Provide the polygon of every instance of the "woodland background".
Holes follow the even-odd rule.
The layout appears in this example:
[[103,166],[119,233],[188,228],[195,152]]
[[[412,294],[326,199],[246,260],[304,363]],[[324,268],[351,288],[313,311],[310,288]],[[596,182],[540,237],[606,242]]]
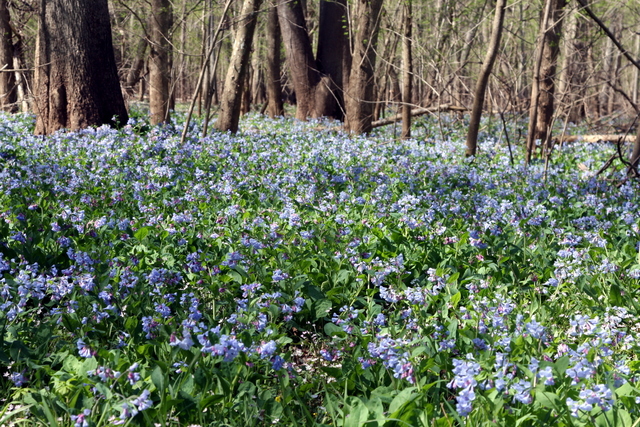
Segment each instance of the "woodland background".
[[[637,30],[640,6],[638,1],[571,1],[562,0],[497,2],[486,0],[458,1],[375,0],[263,1],[161,0],[117,0],[107,2],[115,61],[125,103],[150,102],[152,123],[170,121],[170,111],[194,101],[194,114],[212,116],[226,108],[221,105],[228,69],[234,74],[239,115],[254,109],[273,116],[285,114],[281,103],[297,105],[296,118],[327,116],[346,121],[347,129],[360,133],[389,122],[380,119],[400,113],[402,104],[415,114],[438,111],[472,111],[474,89],[482,73],[492,35],[494,9],[504,7],[501,36],[481,107],[488,112],[514,117],[537,117],[537,128],[529,130],[530,140],[546,140],[549,128],[562,123],[584,123],[596,133],[628,133],[638,110],[639,72],[632,59],[640,57],[640,35]],[[75,1],[0,0],[1,31],[0,60],[4,65],[0,87],[4,109],[11,111],[36,111],[38,98],[46,98],[38,86],[36,53],[39,20],[44,21],[45,9]],[[233,41],[255,22],[255,37],[245,44],[252,47],[237,64],[233,63]],[[365,124],[348,119],[349,99],[366,111],[352,114],[366,117]],[[75,127],[61,123],[40,129],[43,134],[60,127]],[[600,19],[609,32],[608,37],[588,13]],[[512,138],[523,141],[528,133],[524,130]],[[532,104],[541,104],[535,116],[531,116]],[[236,125],[217,126],[221,129],[238,130]],[[96,30],[89,25],[79,32]],[[39,45],[47,44],[46,34]]]

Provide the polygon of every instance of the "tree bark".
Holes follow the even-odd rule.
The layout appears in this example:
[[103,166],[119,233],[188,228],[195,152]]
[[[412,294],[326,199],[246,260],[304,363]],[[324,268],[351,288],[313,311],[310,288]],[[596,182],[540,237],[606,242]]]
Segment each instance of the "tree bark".
[[283,115],[284,111],[282,97],[281,72],[281,60],[280,49],[282,41],[278,20],[278,13],[276,7],[270,7],[267,13],[267,22],[266,31],[267,35],[266,56],[266,72],[267,110],[267,114],[272,118]]
[[241,12],[241,18],[236,30],[232,53],[225,81],[220,107],[219,117],[215,127],[219,130],[226,131],[237,132],[238,128],[243,90],[246,83],[246,76],[249,65],[249,60],[255,27],[257,19],[256,13],[262,0],[245,0]]
[[[13,68],[14,58],[14,54],[12,38],[12,32],[10,21],[10,14],[7,5],[7,0],[0,0],[0,69],[5,69],[9,70]],[[0,71],[0,104],[5,111],[13,112],[17,112],[17,99],[15,73],[11,71]]]
[[411,18],[412,12],[412,0],[405,0],[404,7],[404,30],[403,49],[402,53],[403,57],[403,78],[402,99],[403,103],[402,108],[402,124],[401,139],[407,139],[411,137],[411,112],[412,90],[412,50],[411,52],[412,22]]
[[37,36],[35,85],[36,101],[36,134],[49,134],[61,128],[73,130],[93,125],[112,124],[125,124],[128,118],[119,82],[114,54],[107,0],[40,0],[38,38]]
[[576,104],[578,95],[576,91],[580,89],[573,82],[583,73],[578,70],[575,62],[579,62],[580,58],[578,57],[580,49],[577,38],[578,30],[578,12],[574,5],[567,13],[563,34],[561,48],[561,55],[562,59],[560,67],[560,77],[558,83],[558,90],[561,107],[569,122],[577,122],[580,118],[580,110]]
[[554,4],[554,0],[546,0],[543,16],[540,26],[538,41],[537,54],[535,59],[532,82],[530,109],[525,160],[526,164],[530,163],[536,143],[536,127],[537,123],[538,107],[540,99],[540,87],[541,67],[543,60],[545,40],[552,9]]
[[152,11],[149,20],[150,49],[149,72],[149,95],[150,121],[152,125],[168,122],[169,118],[170,98],[169,82],[170,78],[169,34],[172,18],[171,0],[151,0]]
[[639,126],[638,131],[635,140],[633,150],[630,159],[630,163],[631,167],[629,168],[629,172],[630,172],[635,169],[636,171],[640,160],[640,128]]
[[132,66],[127,75],[125,86],[125,91],[129,96],[133,96],[135,92],[135,86],[140,80],[144,69],[145,61],[145,54],[148,44],[147,40],[143,36],[138,42],[136,48],[136,55],[133,62]]
[[540,140],[545,144],[552,124],[555,107],[555,91],[556,69],[557,61],[560,49],[560,40],[562,29],[562,19],[567,0],[552,0],[552,11],[544,37],[542,60],[540,68],[538,108],[535,138]]
[[346,115],[345,128],[348,132],[359,134],[368,133],[372,130],[374,92],[374,75],[376,54],[375,52],[383,0],[356,0],[356,25],[351,70],[345,98]]
[[300,1],[278,0],[278,17],[287,60],[289,65],[296,98],[296,119],[305,120],[309,117],[327,116],[339,119],[343,118],[343,105],[342,90],[344,83],[344,70],[349,61],[347,37],[345,33],[346,13],[346,0],[320,0],[318,48],[316,57],[314,59],[311,40],[305,17],[305,4]]
[[343,92],[345,71],[349,69],[350,57],[347,29],[347,0],[320,0],[318,42],[316,60],[321,77],[320,87],[315,96],[315,112],[317,116],[325,116],[340,120],[344,119],[344,99]]
[[490,42],[476,86],[466,143],[466,156],[475,156],[477,151],[477,141],[483,105],[484,105],[485,94],[492,68],[498,53],[503,26],[505,11],[507,0],[497,0],[495,8],[495,13],[493,22]]
[[290,70],[296,97],[296,119],[305,120],[309,117],[315,115],[314,105],[315,101],[315,88],[319,81],[318,68],[312,52],[312,47],[306,24],[301,1],[291,2],[287,0],[278,0],[278,17],[287,60]]

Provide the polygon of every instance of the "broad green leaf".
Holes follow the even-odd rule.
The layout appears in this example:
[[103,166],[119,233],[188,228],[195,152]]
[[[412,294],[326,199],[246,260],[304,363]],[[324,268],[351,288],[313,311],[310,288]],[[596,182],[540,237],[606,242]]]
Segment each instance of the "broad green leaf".
[[408,387],[400,392],[392,401],[389,407],[389,413],[393,414],[404,405],[409,402],[416,398],[419,394],[415,393],[416,389],[415,387]]
[[164,393],[165,387],[166,389],[165,375],[161,367],[160,366],[156,366],[153,370],[151,374],[151,379],[156,388],[160,393]]
[[147,237],[149,233],[149,227],[143,227],[139,229],[134,233],[134,236],[138,241],[142,241],[145,237]]
[[313,319],[316,320],[321,319],[327,316],[330,311],[332,307],[332,302],[327,299],[321,299],[313,302],[313,310],[315,318]]

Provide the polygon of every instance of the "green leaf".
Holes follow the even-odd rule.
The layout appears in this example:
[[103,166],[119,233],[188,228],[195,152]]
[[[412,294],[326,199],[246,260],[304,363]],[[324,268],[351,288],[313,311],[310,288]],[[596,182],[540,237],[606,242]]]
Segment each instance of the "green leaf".
[[70,355],[64,360],[63,364],[63,368],[66,372],[70,373],[75,374],[81,371],[82,366],[82,362],[72,355]]
[[609,427],[613,426],[618,427],[629,427],[638,425],[638,422],[634,423],[629,413],[625,409],[621,409],[617,407],[615,407],[610,410],[602,413],[596,418],[595,423],[596,427]]
[[635,396],[637,392],[637,389],[632,386],[629,382],[627,382],[615,390],[616,395],[619,397]]
[[327,316],[332,307],[332,302],[327,299],[321,299],[314,302],[313,304],[314,320],[322,319]]
[[459,303],[461,299],[461,294],[462,293],[458,292],[450,297],[450,303],[455,309]]
[[569,365],[570,361],[568,356],[564,356],[560,358],[554,363],[554,364],[557,371],[560,376],[564,376],[565,372]]
[[458,323],[459,323],[457,319],[453,318],[449,323],[448,328],[447,327],[449,334],[449,338],[455,339],[457,336]]
[[161,367],[160,366],[156,366],[153,370],[151,374],[151,379],[156,388],[160,393],[164,393],[164,391],[166,387],[165,376],[163,371]]
[[149,227],[143,227],[139,229],[134,233],[134,236],[138,241],[142,241],[145,237],[147,237],[149,233]]
[[554,393],[543,391],[537,391],[535,394],[535,403],[545,408],[559,410],[564,406],[558,395]]
[[325,334],[331,337],[334,336],[342,336],[340,337],[346,336],[346,334],[343,330],[343,329],[333,323],[329,323],[325,324],[324,329]]
[[346,427],[359,427],[364,426],[367,421],[369,417],[369,410],[361,399],[356,397],[351,397],[349,400],[349,404],[345,405],[345,410],[346,414],[343,426]]
[[187,378],[184,380],[181,386],[181,391],[185,392],[186,394],[190,395],[193,393],[194,389],[194,379],[193,375],[189,374],[188,374]]
[[243,282],[243,278],[241,274],[234,270],[230,270],[228,274],[230,276],[232,280],[240,284],[244,283]]
[[348,270],[340,270],[335,276],[334,281],[335,283],[346,284],[349,282],[349,279],[352,273]]
[[389,407],[389,413],[393,414],[398,411],[401,407],[414,399],[419,395],[415,393],[416,387],[410,387],[403,390],[394,398]]
[[86,376],[88,371],[95,371],[98,366],[98,365],[97,361],[95,357],[91,357],[86,359],[84,359],[86,360],[82,363],[80,371],[78,373],[84,376]]
[[324,366],[320,368],[330,376],[336,379],[340,379],[343,375],[342,370],[341,368],[333,367],[328,367]]
[[304,292],[307,296],[313,300],[317,300],[325,298],[325,294],[317,287],[313,285],[309,284],[307,284],[304,288]]
[[613,306],[624,306],[625,302],[623,299],[620,287],[616,284],[612,284],[610,288],[609,295],[609,303]]

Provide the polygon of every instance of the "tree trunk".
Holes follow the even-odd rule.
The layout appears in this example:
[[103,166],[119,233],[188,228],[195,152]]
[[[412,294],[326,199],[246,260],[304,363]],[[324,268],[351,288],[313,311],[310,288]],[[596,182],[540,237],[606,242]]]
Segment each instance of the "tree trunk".
[[138,42],[136,49],[136,55],[133,62],[132,66],[127,75],[125,86],[125,90],[129,96],[133,96],[135,92],[134,88],[136,84],[140,81],[144,69],[145,61],[145,54],[148,44],[147,40],[143,36]]
[[562,53],[561,55],[562,59],[559,72],[560,76],[558,84],[558,91],[560,98],[561,108],[563,109],[563,113],[567,115],[567,120],[571,122],[575,122],[577,117],[576,95],[573,82],[579,72],[576,68],[574,59],[579,49],[577,41],[578,20],[577,22],[578,12],[574,5],[567,13],[565,29],[561,46]]
[[266,31],[267,35],[266,58],[266,80],[267,102],[267,114],[272,118],[283,115],[284,111],[282,98],[281,73],[281,64],[280,47],[282,42],[278,20],[278,15],[276,7],[270,7],[267,13],[267,24]]
[[255,27],[257,19],[256,13],[262,0],[245,0],[242,9],[240,22],[236,30],[231,58],[226,77],[220,107],[219,117],[215,127],[219,130],[226,131],[237,132],[238,128],[243,90],[246,83],[246,76],[249,65],[249,60]]
[[412,0],[405,0],[404,7],[404,30],[403,49],[402,53],[403,57],[403,76],[402,99],[403,103],[402,108],[402,126],[401,139],[409,139],[411,135],[411,112],[412,90],[412,65],[411,38],[412,22],[411,18],[412,12]]
[[125,124],[128,118],[118,78],[113,47],[107,0],[40,0],[38,39],[37,37],[35,86],[36,100],[36,134],[49,134],[61,128],[67,128],[73,130],[93,125],[112,124]]
[[252,101],[251,85],[253,70],[250,64],[245,74],[242,92],[241,101],[240,112],[240,116],[243,116],[249,113]]
[[264,84],[263,70],[261,65],[264,57],[259,50],[252,55],[251,68],[250,96],[252,105],[263,104],[266,98]]
[[[10,15],[7,6],[7,0],[0,0],[0,69],[5,69],[9,70],[13,68],[14,56],[12,37],[12,31],[10,23]],[[17,111],[16,81],[14,72],[10,71],[0,71],[0,104],[5,111],[13,112]]]
[[186,73],[187,61],[188,58],[186,54],[187,38],[187,32],[188,24],[187,26],[186,0],[182,6],[181,14],[180,37],[180,50],[179,55],[180,55],[177,79],[177,89],[178,98],[184,103],[186,99],[187,89],[186,79],[187,79]]
[[544,11],[539,31],[537,51],[533,70],[531,96],[530,109],[525,160],[526,164],[530,163],[534,151],[536,146],[536,127],[537,123],[538,107],[540,99],[540,86],[541,68],[543,60],[545,40],[549,22],[554,4],[554,0],[546,0]]
[[477,141],[482,110],[484,104],[485,94],[492,68],[498,53],[503,26],[505,11],[507,0],[497,0],[495,8],[495,13],[492,28],[490,42],[476,86],[466,143],[466,156],[475,156],[477,151]]
[[628,172],[631,172],[633,170],[637,170],[638,165],[640,160],[640,128],[639,126],[635,141],[631,157],[630,158],[630,163],[631,167],[630,167]]
[[305,120],[309,117],[329,116],[340,120],[343,116],[343,103],[342,90],[344,83],[344,68],[349,60],[348,45],[344,27],[346,19],[346,0],[321,0],[320,5],[318,46],[317,55],[314,60],[311,41],[305,18],[304,3],[298,1],[278,0],[278,13],[280,28],[296,97],[296,119]]
[[346,0],[320,0],[318,40],[316,60],[321,77],[320,88],[315,95],[315,111],[317,116],[325,116],[340,120],[344,119],[344,98],[343,93],[345,68],[349,66],[350,58],[347,29],[345,29],[347,5]]
[[309,117],[315,116],[315,89],[320,80],[317,64],[313,56],[311,41],[308,33],[301,1],[279,0],[277,6],[280,27],[287,60],[290,70],[296,97],[296,119],[305,120]]
[[168,122],[169,118],[170,98],[169,82],[170,78],[170,58],[169,53],[170,45],[168,37],[172,19],[171,0],[151,0],[152,11],[149,20],[149,30],[151,50],[149,64],[149,95],[150,121],[152,125]]
[[359,134],[368,133],[372,130],[374,91],[374,75],[376,55],[375,51],[380,20],[383,0],[357,0],[356,6],[357,8],[355,20],[356,24],[351,70],[345,98],[346,115],[345,128],[348,132]]
[[552,124],[555,107],[555,87],[557,59],[559,54],[560,46],[560,40],[562,29],[562,19],[567,0],[552,0],[553,4],[551,6],[552,10],[544,37],[542,60],[540,67],[538,108],[535,138],[545,143]]

